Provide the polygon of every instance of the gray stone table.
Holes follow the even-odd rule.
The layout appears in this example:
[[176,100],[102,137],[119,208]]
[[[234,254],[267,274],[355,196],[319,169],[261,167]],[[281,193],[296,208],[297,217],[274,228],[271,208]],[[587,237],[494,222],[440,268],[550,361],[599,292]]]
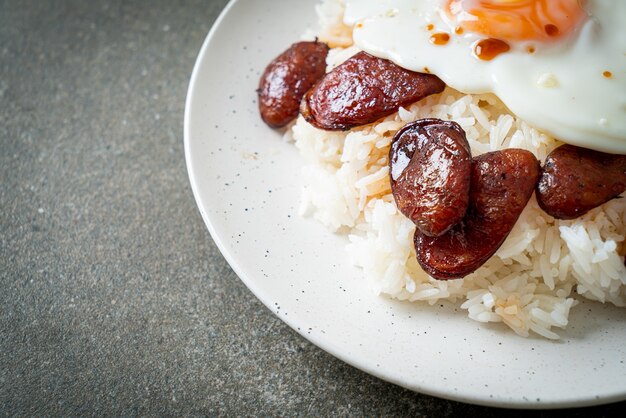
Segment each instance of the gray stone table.
[[[318,415],[503,416],[513,412],[461,404],[413,393],[358,371],[317,348],[287,327],[259,302],[236,277],[215,246],[202,221],[190,191],[183,154],[183,115],[185,94],[194,61],[203,40],[226,1],[192,0],[176,1],[0,0],[0,416],[80,415]],[[624,403],[565,412],[569,416],[605,415],[624,410]],[[545,416],[546,411],[526,414]]]

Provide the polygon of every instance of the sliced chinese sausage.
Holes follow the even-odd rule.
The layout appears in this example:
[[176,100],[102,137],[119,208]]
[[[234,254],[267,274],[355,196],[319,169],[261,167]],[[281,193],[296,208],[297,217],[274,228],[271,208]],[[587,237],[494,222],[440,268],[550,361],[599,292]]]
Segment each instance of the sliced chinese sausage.
[[436,237],[429,237],[417,229],[414,238],[418,262],[426,272],[435,278],[443,280],[461,278],[473,272],[488,260],[497,250],[505,240],[532,195],[539,175],[540,164],[531,152],[518,149],[508,149],[480,155],[474,159],[472,165],[469,205],[464,219],[443,235]]
[[263,120],[270,126],[276,128],[284,126],[297,117],[301,100],[304,95],[325,73],[326,66],[325,62],[329,48],[325,43],[317,42],[300,42],[294,44],[270,63],[266,68],[260,80],[258,91],[260,113]]
[[400,211],[415,223],[417,228],[425,235],[436,236],[443,234],[464,217],[469,202],[470,176],[472,161],[470,147],[463,130],[457,123],[435,119],[424,119],[408,124],[396,133],[391,146],[389,158],[391,187],[394,198]]
[[345,130],[370,123],[397,111],[399,107],[413,103],[429,95],[443,91],[445,84],[437,76],[414,72],[401,68],[390,61],[372,56],[364,52],[359,52],[325,75],[305,96],[301,104],[300,112],[309,123],[321,129],[330,130]]
[[537,199],[539,204],[546,213],[558,219],[573,219],[583,215],[590,210],[616,197],[626,190],[626,155],[607,154],[570,145],[562,145],[548,155],[537,186]]

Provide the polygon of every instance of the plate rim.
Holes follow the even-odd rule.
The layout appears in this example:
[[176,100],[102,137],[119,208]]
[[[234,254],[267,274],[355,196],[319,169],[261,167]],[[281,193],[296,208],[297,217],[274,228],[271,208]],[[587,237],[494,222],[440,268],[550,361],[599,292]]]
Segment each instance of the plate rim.
[[543,401],[530,403],[512,399],[464,396],[453,391],[445,391],[434,389],[421,385],[415,386],[403,381],[391,374],[358,361],[350,357],[331,341],[320,336],[303,332],[306,328],[299,322],[297,317],[283,317],[276,314],[272,309],[270,298],[256,286],[254,281],[243,270],[219,234],[203,204],[201,197],[192,159],[191,109],[197,83],[213,39],[221,28],[223,21],[237,3],[244,0],[229,0],[212,25],[200,48],[193,67],[186,95],[184,113],[183,135],[185,161],[189,181],[196,204],[211,237],[228,264],[238,277],[261,303],[277,318],[287,325],[300,336],[319,348],[345,363],[361,371],[380,379],[417,393],[453,401],[490,407],[533,410],[542,409],[552,409],[586,407],[603,405],[626,400],[626,393],[610,395],[600,398],[591,397],[575,400],[561,400]]

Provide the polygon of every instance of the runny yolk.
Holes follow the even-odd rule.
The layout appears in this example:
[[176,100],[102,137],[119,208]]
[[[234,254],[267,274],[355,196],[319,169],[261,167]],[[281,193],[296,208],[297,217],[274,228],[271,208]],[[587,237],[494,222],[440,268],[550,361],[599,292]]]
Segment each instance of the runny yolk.
[[457,25],[468,31],[507,41],[550,41],[567,35],[577,27],[588,17],[581,5],[582,0],[446,0],[446,12],[457,21]]

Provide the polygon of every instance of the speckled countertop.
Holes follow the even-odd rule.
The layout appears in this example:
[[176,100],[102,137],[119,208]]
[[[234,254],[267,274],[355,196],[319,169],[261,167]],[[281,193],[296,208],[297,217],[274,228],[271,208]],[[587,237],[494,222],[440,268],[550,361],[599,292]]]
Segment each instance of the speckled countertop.
[[[164,1],[0,0],[0,416],[52,415],[203,415],[504,416],[514,412],[461,404],[414,393],[362,373],[313,346],[281,322],[245,288],[222,257],[207,232],[191,194],[184,162],[182,132],[184,101],[190,73],[202,41],[226,1]],[[570,416],[607,416],[624,411],[625,403],[556,413]],[[553,415],[534,411],[526,415]]]

